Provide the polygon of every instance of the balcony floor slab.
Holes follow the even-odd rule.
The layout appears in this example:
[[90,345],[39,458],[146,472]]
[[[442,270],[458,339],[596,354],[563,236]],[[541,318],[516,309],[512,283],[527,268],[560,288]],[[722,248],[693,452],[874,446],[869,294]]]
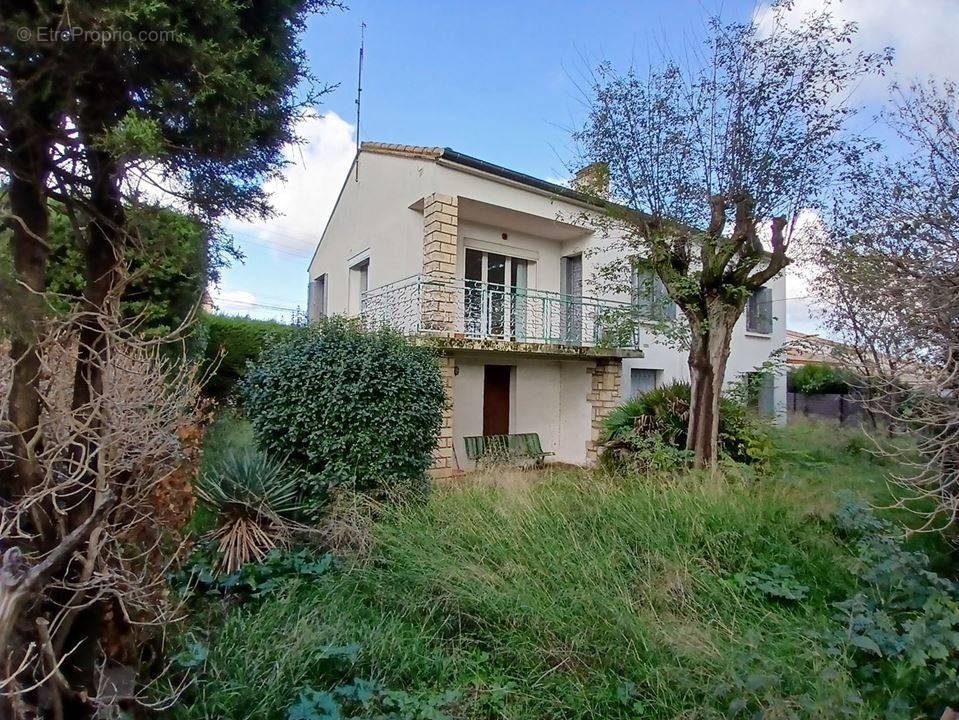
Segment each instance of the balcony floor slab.
[[580,359],[586,361],[615,358],[616,359],[643,358],[644,354],[640,349],[634,349],[594,346],[585,347],[547,343],[509,341],[498,339],[476,339],[457,336],[456,334],[430,334],[423,333],[413,336],[412,340],[416,343],[444,351],[475,353],[498,353],[513,354],[555,359],[572,360]]

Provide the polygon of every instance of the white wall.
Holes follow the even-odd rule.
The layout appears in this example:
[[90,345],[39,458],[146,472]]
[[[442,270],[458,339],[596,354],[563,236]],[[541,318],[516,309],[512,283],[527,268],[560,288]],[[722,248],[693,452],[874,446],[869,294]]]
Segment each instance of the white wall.
[[585,400],[591,389],[591,370],[594,364],[575,361],[561,363],[560,376],[560,437],[555,460],[563,462],[580,464],[585,462],[585,452],[586,444],[591,435],[591,406]]
[[504,229],[480,224],[468,221],[461,221],[459,225],[457,262],[457,275],[462,278],[465,273],[465,248],[470,247],[488,252],[494,252],[527,259],[536,265],[529,268],[528,288],[548,291],[559,292],[561,271],[561,242],[510,230],[506,233],[508,237],[504,240],[502,236]]
[[309,268],[310,279],[327,274],[327,314],[346,314],[350,312],[349,267],[368,253],[370,261],[368,284],[370,289],[403,279],[422,271],[423,252],[423,218],[421,212],[409,209],[411,204],[433,191],[435,165],[431,161],[365,152],[361,154],[359,180],[354,182],[355,168],[351,170]]
[[491,355],[461,355],[456,358],[457,373],[454,378],[453,434],[455,455],[459,469],[473,469],[465,454],[464,436],[483,435],[483,406],[484,364],[512,365],[510,396],[510,433],[538,433],[544,451],[556,453],[550,460],[583,464],[586,459],[586,445],[590,432],[590,408],[586,401],[590,386],[590,363],[582,361],[563,362],[546,359],[528,359],[515,355]]
[[[764,363],[772,353],[782,347],[786,341],[786,285],[784,275],[770,282],[773,294],[773,334],[767,335],[747,332],[745,311],[735,327],[731,343],[731,351],[726,374],[726,385],[735,382],[742,373],[752,371]],[[662,381],[666,383],[676,380],[689,381],[689,373],[686,352],[657,343],[654,335],[645,329],[642,335],[643,358],[624,360],[623,365],[622,385],[624,398],[631,395],[630,371],[634,368],[662,369]],[[774,399],[777,422],[784,423],[786,418],[786,379],[784,369],[774,377]]]

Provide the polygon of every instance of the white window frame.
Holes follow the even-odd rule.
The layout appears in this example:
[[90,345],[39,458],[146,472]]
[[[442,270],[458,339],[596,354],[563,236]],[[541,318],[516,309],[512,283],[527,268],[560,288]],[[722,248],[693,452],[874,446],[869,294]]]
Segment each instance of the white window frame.
[[[746,314],[746,333],[766,337],[771,336],[773,332],[775,319],[772,312],[773,295],[772,288],[765,285],[754,292],[747,301]],[[759,306],[763,302],[767,304],[768,324],[764,327],[762,314]]]
[[[347,262],[348,270],[348,300],[347,315],[356,316],[362,312],[362,294],[369,289],[370,253],[368,249],[350,258]],[[364,274],[366,287],[363,287]]]
[[309,300],[308,317],[311,322],[315,322],[328,316],[328,306],[329,278],[327,273],[322,273],[312,280],[309,288],[310,294]]
[[[510,318],[518,327],[521,319],[523,328],[525,328],[525,318],[516,318],[513,314],[513,303],[510,283],[512,275],[512,265],[514,260],[524,261],[526,268],[526,283],[522,290],[529,290],[532,283],[536,262],[517,253],[510,255],[503,251],[512,249],[507,246],[500,246],[493,243],[484,243],[497,249],[490,250],[475,247],[473,243],[468,243],[465,247],[463,255],[463,282],[476,281],[475,277],[468,280],[465,275],[466,259],[466,251],[472,250],[481,254],[481,278],[477,281],[483,284],[484,301],[480,304],[479,331],[477,337],[491,337],[510,340],[514,335],[509,331],[516,330],[519,336],[520,327],[510,328]],[[490,284],[488,278],[488,254],[497,254],[505,257],[503,293],[503,334],[492,334],[485,293],[489,292]]]

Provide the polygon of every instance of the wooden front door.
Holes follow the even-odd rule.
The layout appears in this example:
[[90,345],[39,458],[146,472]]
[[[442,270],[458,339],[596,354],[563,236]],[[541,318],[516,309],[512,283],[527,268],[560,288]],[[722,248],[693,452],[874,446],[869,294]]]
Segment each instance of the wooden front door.
[[483,428],[483,435],[501,435],[509,433],[510,402],[510,383],[511,367],[502,365],[484,365]]

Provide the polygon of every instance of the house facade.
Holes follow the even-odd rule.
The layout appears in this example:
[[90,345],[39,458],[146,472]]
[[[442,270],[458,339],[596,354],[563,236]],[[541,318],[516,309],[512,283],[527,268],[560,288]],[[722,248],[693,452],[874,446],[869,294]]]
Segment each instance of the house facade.
[[[583,214],[598,211],[583,194],[444,148],[364,143],[354,162],[309,266],[309,318],[338,314],[361,317],[366,327],[390,327],[441,350],[443,379],[449,402],[435,456],[434,475],[444,476],[472,468],[465,452],[464,436],[536,432],[552,460],[585,465],[596,460],[603,420],[624,398],[676,379],[689,379],[685,353],[657,342],[654,335],[632,321],[640,305],[635,297],[602,292],[595,279],[597,270],[609,261],[608,238],[598,236]],[[728,373],[730,380],[761,365],[785,340],[785,281],[777,279],[755,296],[735,331]],[[786,391],[784,375],[767,375],[758,401],[763,412],[785,419]]]

